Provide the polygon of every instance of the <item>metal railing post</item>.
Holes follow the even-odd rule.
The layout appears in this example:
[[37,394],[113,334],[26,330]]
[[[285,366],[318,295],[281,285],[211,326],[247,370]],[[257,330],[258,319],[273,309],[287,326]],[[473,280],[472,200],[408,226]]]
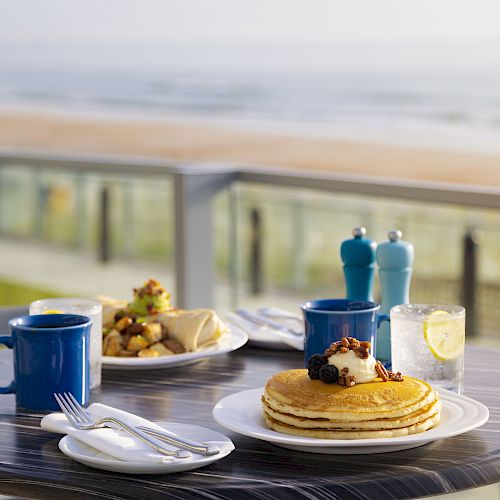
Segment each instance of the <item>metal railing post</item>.
[[174,177],[175,248],[176,297],[174,299],[176,306],[186,309],[204,307],[213,307],[215,302],[215,265],[213,237],[214,233],[212,204],[214,196],[222,189],[229,186],[233,179],[233,175],[224,173],[176,173]]
[[229,239],[228,243],[229,247],[229,279],[230,289],[229,304],[231,310],[237,310],[239,305],[239,238],[238,221],[239,215],[238,211],[239,201],[239,196],[237,184],[233,184],[229,191]]
[[305,218],[305,207],[302,199],[292,201],[291,211],[292,219],[292,271],[293,287],[297,290],[302,290],[306,283],[305,241],[305,233],[306,229]]
[[81,248],[85,247],[85,244],[87,236],[87,209],[86,191],[87,179],[84,173],[77,172],[74,179],[76,195],[75,208],[75,219],[76,225],[75,242],[77,246]]
[[102,187],[100,194],[100,206],[99,229],[99,260],[104,263],[108,262],[111,257],[110,216],[110,194],[109,187]]
[[135,233],[136,225],[136,220],[134,217],[134,212],[136,208],[134,197],[134,184],[133,180],[125,178],[121,184],[123,192],[124,200],[122,219],[123,228],[127,228],[127,236],[123,240],[123,254],[129,257],[135,254],[135,245],[136,237]]
[[250,213],[251,230],[250,249],[250,275],[251,293],[255,295],[261,293],[263,288],[262,277],[262,220],[260,211],[254,207]]
[[469,230],[465,235],[463,239],[463,265],[462,292],[461,296],[462,304],[466,310],[466,331],[468,336],[478,335],[477,310],[478,283],[477,276],[478,246],[481,236],[479,232],[474,230]]
[[36,239],[42,239],[44,234],[44,217],[46,214],[48,204],[48,200],[50,192],[50,187],[43,184],[42,179],[42,170],[37,167],[32,169],[34,185],[35,197],[33,220],[33,234]]

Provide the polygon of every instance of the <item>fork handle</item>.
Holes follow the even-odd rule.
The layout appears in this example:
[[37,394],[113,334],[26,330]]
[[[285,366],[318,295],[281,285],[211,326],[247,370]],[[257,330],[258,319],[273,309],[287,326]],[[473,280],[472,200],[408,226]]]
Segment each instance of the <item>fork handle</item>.
[[143,432],[135,428],[130,426],[124,422],[120,420],[116,419],[112,417],[107,417],[98,420],[94,425],[97,426],[107,423],[112,423],[118,426],[152,448],[161,453],[168,456],[173,456],[177,458],[188,458],[192,456],[190,452],[186,450],[180,450],[174,451],[168,450],[164,448],[157,444]]
[[161,441],[181,447],[199,454],[202,454],[208,456],[219,454],[221,449],[215,445],[210,445],[206,446],[201,443],[199,443],[178,437],[143,426],[136,427],[145,433],[154,437]]

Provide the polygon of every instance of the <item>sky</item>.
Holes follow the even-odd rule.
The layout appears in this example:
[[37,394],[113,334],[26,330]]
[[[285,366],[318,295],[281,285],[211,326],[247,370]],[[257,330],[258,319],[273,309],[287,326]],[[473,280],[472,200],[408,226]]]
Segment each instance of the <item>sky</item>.
[[141,42],[155,40],[186,42],[202,41],[243,43],[282,42],[376,42],[399,41],[434,42],[500,40],[500,0],[83,0],[1,0],[0,5],[0,42],[18,43],[107,41],[120,41]]
[[326,66],[339,69],[440,67],[480,69],[500,67],[500,0],[0,0],[0,66],[6,68],[89,68],[150,70],[165,63],[180,70],[198,68],[220,71],[245,71],[249,68],[287,72],[291,68],[315,70]]

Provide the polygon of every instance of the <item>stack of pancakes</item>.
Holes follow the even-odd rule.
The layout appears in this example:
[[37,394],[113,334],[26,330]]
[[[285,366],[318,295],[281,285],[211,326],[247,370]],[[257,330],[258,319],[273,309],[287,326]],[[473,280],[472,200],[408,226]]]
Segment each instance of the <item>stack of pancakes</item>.
[[380,379],[350,387],[324,383],[319,380],[311,380],[306,369],[296,369],[278,373],[268,380],[262,400],[266,423],[272,429],[282,433],[322,439],[353,439],[398,437],[423,432],[439,423],[441,404],[436,393],[429,384],[421,380],[405,376],[402,382],[390,381],[384,382]]

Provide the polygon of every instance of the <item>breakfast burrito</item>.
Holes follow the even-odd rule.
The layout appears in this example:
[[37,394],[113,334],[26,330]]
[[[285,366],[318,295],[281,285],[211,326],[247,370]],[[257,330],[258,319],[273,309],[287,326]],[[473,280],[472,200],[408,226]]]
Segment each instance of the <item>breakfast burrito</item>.
[[122,300],[118,300],[105,296],[98,296],[97,299],[101,302],[102,306],[102,321],[103,325],[112,322],[116,313],[121,310],[125,309],[127,306],[127,301]]
[[180,342],[188,352],[197,350],[202,347],[206,347],[218,340],[225,331],[226,328],[214,310],[206,309],[195,309],[193,310],[178,310],[174,313],[167,313],[159,315],[158,318],[166,329],[169,337],[173,338]]

